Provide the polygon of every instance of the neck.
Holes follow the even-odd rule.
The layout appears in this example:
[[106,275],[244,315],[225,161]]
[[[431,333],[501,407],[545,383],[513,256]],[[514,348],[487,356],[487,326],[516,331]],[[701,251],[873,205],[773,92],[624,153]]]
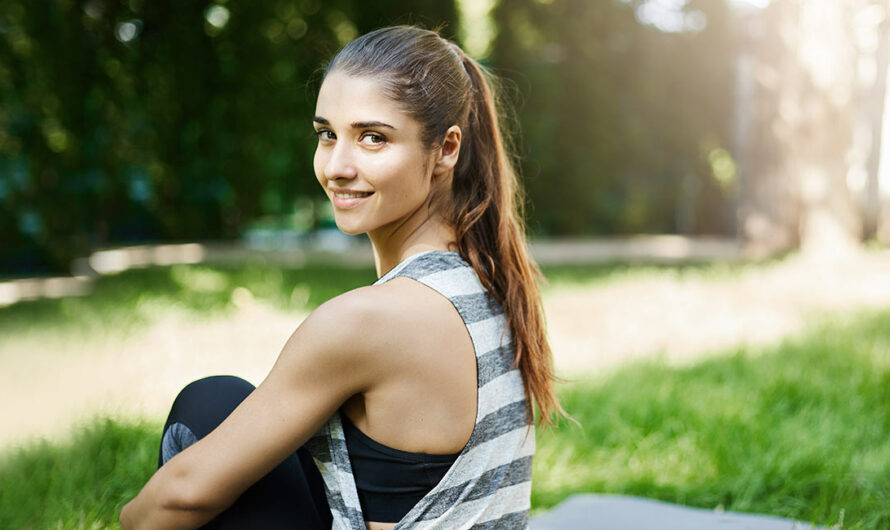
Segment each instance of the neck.
[[439,216],[431,216],[415,222],[408,221],[386,233],[374,232],[368,233],[374,251],[375,265],[378,278],[390,270],[407,257],[421,252],[433,250],[453,250],[455,238],[452,230]]

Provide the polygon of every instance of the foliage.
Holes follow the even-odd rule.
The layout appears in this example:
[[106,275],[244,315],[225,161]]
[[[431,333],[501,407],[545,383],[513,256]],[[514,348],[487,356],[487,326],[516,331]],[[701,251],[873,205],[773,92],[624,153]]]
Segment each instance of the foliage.
[[[395,23],[417,23],[429,27],[445,25],[444,36],[453,38],[458,32],[455,1],[365,3],[354,0],[293,0],[145,2],[134,0],[48,0],[38,8],[21,0],[0,0],[0,269],[5,275],[67,270],[70,259],[99,247],[126,242],[236,238],[255,219],[307,210],[321,196],[311,172],[314,141],[309,124],[320,67],[342,43],[374,27]],[[733,233],[733,202],[736,192],[732,157],[726,151],[732,99],[733,35],[726,1],[689,0],[683,10],[706,17],[705,27],[671,34],[639,22],[639,10],[646,0],[500,0],[493,14],[496,32],[491,55],[479,58],[516,82],[519,125],[526,138],[520,152],[528,190],[532,231],[551,234],[597,234],[638,232]]]
[[69,259],[110,242],[233,237],[257,215],[289,213],[297,196],[318,193],[311,171],[314,142],[310,125],[315,96],[308,80],[317,79],[318,68],[345,42],[374,27],[399,21],[456,27],[454,2],[394,2],[370,4],[353,0],[260,0],[249,2],[151,2],[116,0],[51,0],[38,7],[18,0],[0,1],[0,269],[24,273],[49,267],[66,271]]

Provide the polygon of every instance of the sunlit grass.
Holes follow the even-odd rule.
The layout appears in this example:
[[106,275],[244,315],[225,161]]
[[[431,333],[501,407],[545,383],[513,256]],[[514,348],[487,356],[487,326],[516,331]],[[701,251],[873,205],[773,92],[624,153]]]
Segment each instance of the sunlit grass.
[[702,507],[766,513],[830,525],[844,521],[844,528],[886,528],[890,523],[890,413],[886,406],[890,397],[890,311],[850,320],[846,325],[822,323],[803,336],[770,349],[737,351],[685,368],[672,368],[656,362],[638,363],[594,380],[582,381],[561,389],[563,406],[583,425],[583,431],[567,421],[552,432],[539,432],[532,502],[539,507],[552,506],[572,493],[602,492],[638,495]]
[[298,268],[283,268],[261,263],[248,263],[243,265],[183,265],[137,269],[99,278],[93,283],[92,292],[86,296],[23,302],[0,309],[0,340],[20,337],[29,333],[58,333],[84,337],[111,329],[122,332],[138,329],[154,322],[171,309],[207,316],[233,310],[240,297],[252,297],[283,309],[311,309],[347,290],[374,282],[375,276],[373,268],[314,263]]
[[[588,492],[633,494],[701,507],[774,514],[824,524],[838,524],[843,517],[843,528],[885,529],[890,522],[890,397],[890,311],[815,327],[810,333],[769,350],[731,352],[688,368],[671,368],[655,363],[641,363],[560,389],[564,406],[583,426],[583,431],[568,421],[552,432],[539,432],[534,474],[533,504],[536,509],[552,506],[573,493]],[[137,491],[154,469],[160,425],[99,422],[79,432],[69,444],[32,446],[6,455],[0,466],[0,528],[23,528],[112,526],[122,503]]]
[[[139,329],[154,322],[168,311],[177,310],[207,316],[231,311],[244,294],[283,309],[313,309],[325,301],[350,289],[371,283],[377,278],[372,267],[353,267],[321,263],[311,263],[298,268],[279,267],[261,262],[249,262],[244,264],[222,265],[182,265],[136,269],[98,278],[92,284],[92,291],[86,296],[21,302],[7,307],[0,307],[0,340],[17,338],[30,333],[50,333],[84,337],[111,329],[122,332]],[[741,265],[698,265],[659,267],[614,263],[610,264],[549,266],[542,268],[549,283],[544,289],[568,285],[588,285],[637,277],[670,274],[694,274],[725,275],[741,269]]]
[[643,278],[663,277],[686,278],[705,278],[715,280],[730,278],[764,265],[741,263],[715,263],[693,262],[675,265],[637,264],[621,262],[611,263],[550,265],[541,267],[545,277],[544,290],[555,287],[576,286],[592,286]]
[[[652,361],[630,365],[560,387],[563,405],[583,426],[583,430],[565,420],[557,430],[539,432],[532,501],[535,511],[552,506],[574,493],[624,493],[702,507],[773,514],[847,528],[890,528],[890,380],[890,311],[842,316],[812,324],[807,333],[774,346],[715,352],[705,360],[679,368]],[[51,331],[72,339],[110,329],[125,330],[145,326],[174,308],[200,317],[231,311],[245,295],[284,309],[310,309],[341,292],[374,281],[373,269],[318,265],[295,270],[254,263],[240,268],[199,265],[137,270],[99,279],[90,297],[22,303],[0,310],[0,340]],[[113,528],[121,505],[136,493],[155,468],[161,417],[142,423],[100,419],[65,440],[2,450],[0,457],[0,528]],[[745,270],[748,266],[647,267],[616,265],[545,267],[552,289],[670,276],[721,279]]]

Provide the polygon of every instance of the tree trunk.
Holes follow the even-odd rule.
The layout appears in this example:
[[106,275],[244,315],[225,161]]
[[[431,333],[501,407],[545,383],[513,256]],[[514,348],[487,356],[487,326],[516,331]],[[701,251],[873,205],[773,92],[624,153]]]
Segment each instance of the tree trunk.
[[790,250],[799,245],[802,254],[819,259],[835,259],[854,254],[861,245],[862,221],[855,199],[848,186],[848,163],[853,137],[858,56],[853,33],[854,16],[865,0],[860,0],[859,5],[833,0],[778,0],[753,21],[753,34],[746,45],[754,61],[752,68],[756,82],[749,107],[752,112],[747,154],[747,183],[742,214],[743,237],[754,257]]
[[[857,43],[861,56],[858,75],[860,92],[859,99],[860,103],[857,118],[856,138],[861,147],[857,151],[861,159],[861,172],[864,184],[860,199],[863,215],[863,231],[864,239],[871,239],[877,235],[881,208],[881,195],[879,174],[884,140],[885,126],[884,122],[888,68],[890,57],[890,2],[883,0],[869,2],[861,0],[865,5],[856,18]],[[856,168],[854,175],[859,172],[860,168]]]

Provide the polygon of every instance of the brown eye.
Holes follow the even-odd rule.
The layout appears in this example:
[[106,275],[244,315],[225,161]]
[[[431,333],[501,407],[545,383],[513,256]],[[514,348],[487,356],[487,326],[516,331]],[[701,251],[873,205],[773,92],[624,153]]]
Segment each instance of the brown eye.
[[333,140],[336,138],[332,131],[325,129],[321,129],[323,130],[318,130],[314,132],[320,141],[328,141]]
[[370,133],[364,133],[361,138],[361,142],[371,145],[378,145],[382,144],[386,142],[386,138],[380,134],[374,133],[368,132]]

